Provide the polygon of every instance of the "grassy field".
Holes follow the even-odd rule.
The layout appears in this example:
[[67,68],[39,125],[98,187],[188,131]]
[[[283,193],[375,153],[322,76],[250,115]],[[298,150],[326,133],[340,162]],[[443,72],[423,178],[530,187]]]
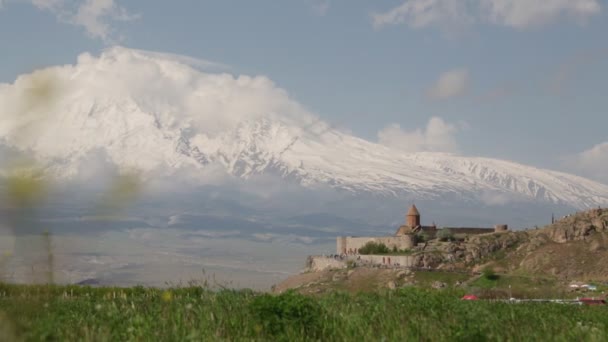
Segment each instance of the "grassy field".
[[555,304],[514,304],[480,301],[460,301],[460,292],[432,291],[411,288],[384,292],[349,294],[337,292],[314,297],[309,297],[290,292],[276,296],[244,290],[211,291],[198,287],[172,289],[126,288],[107,288],[0,285],[0,340],[53,341],[137,341],[262,340],[285,341],[312,340],[335,341],[448,341],[511,340],[516,341],[535,340],[570,341],[574,340],[601,341],[608,340],[608,312],[606,308]]
[[422,271],[417,271],[414,275],[414,279],[420,286],[425,287],[430,287],[433,283],[437,281],[445,283],[449,286],[454,286],[458,282],[464,282],[472,276],[469,274],[456,273],[444,272]]

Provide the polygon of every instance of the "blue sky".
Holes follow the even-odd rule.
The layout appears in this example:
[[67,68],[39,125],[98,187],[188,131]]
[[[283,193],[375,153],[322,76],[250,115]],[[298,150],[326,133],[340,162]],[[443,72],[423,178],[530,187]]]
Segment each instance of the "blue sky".
[[601,0],[363,0],[223,1],[85,0],[0,0],[0,41],[3,45],[0,66],[0,82],[10,83],[20,74],[48,65],[73,64],[81,52],[97,53],[106,47],[118,44],[126,47],[186,55],[228,65],[227,71],[236,74],[266,75],[299,102],[328,121],[363,138],[415,151],[446,151],[505,159],[572,172],[608,183],[608,58],[606,3]]

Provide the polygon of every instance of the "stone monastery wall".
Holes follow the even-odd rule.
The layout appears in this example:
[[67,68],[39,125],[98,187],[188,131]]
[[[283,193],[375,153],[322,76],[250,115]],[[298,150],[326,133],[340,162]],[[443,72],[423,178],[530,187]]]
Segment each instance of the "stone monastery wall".
[[333,256],[309,256],[307,261],[306,270],[316,272],[332,269],[343,269],[347,268],[347,261],[355,262],[358,264],[381,265],[397,267],[414,267],[416,260],[414,256],[406,255],[358,255],[356,256],[349,256],[345,257]]
[[360,260],[368,262],[371,264],[380,265],[389,265],[396,266],[396,265],[404,267],[414,267],[416,260],[414,256],[406,255],[360,255]]
[[457,235],[475,235],[493,233],[495,232],[495,228],[470,228],[450,227],[446,227],[445,229],[449,230],[452,234]]
[[337,248],[336,250],[337,254],[358,254],[359,249],[369,242],[383,243],[391,250],[394,246],[398,249],[410,249],[415,247],[415,236],[411,235],[405,235],[401,236],[375,237],[337,237]]
[[307,263],[307,269],[310,271],[316,272],[325,270],[330,269],[342,269],[347,267],[346,259],[333,258],[325,256],[309,256]]

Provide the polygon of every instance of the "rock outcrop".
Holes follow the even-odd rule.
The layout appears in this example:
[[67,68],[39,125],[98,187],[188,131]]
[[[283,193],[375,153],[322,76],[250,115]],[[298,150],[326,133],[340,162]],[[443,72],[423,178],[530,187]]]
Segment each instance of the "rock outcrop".
[[441,253],[436,253],[430,252],[432,253],[423,253],[415,255],[415,259],[414,266],[420,268],[436,268],[440,265],[445,261],[445,256]]
[[602,209],[598,208],[585,212],[565,217],[542,230],[553,241],[559,243],[582,240],[594,233],[599,232],[608,232],[608,209]]

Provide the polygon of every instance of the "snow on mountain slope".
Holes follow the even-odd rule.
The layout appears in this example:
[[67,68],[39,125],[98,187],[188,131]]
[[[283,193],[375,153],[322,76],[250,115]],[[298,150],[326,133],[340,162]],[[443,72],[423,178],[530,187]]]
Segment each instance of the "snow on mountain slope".
[[[223,142],[206,153],[222,163],[234,174],[244,177],[271,169],[296,178],[304,185],[325,184],[354,192],[363,191],[392,195],[408,194],[421,198],[440,198],[449,193],[468,199],[492,196],[481,200],[500,202],[518,197],[572,205],[579,207],[595,206],[608,202],[608,186],[579,177],[558,172],[540,169],[506,161],[483,158],[464,157],[451,154],[426,152],[422,153],[404,153],[327,128],[305,131],[294,137],[289,135],[289,128],[265,120],[243,124],[237,130],[237,134],[230,133],[219,139]],[[199,148],[214,145],[202,142]]]
[[4,111],[0,120],[0,136],[5,144],[34,154],[41,162],[60,176],[71,177],[80,173],[91,153],[102,151],[112,163],[125,168],[134,168],[147,173],[170,175],[185,167],[203,170],[211,165],[221,165],[232,175],[247,179],[256,174],[273,173],[296,180],[305,186],[327,186],[349,191],[430,199],[453,195],[463,199],[496,202],[529,199],[569,205],[581,208],[608,204],[608,186],[576,176],[488,158],[473,158],[441,153],[405,153],[337,131],[308,112],[266,78],[202,72],[169,57],[118,47],[104,51],[100,57],[82,54],[77,64],[50,68],[19,77],[13,84],[0,84],[0,106]]

